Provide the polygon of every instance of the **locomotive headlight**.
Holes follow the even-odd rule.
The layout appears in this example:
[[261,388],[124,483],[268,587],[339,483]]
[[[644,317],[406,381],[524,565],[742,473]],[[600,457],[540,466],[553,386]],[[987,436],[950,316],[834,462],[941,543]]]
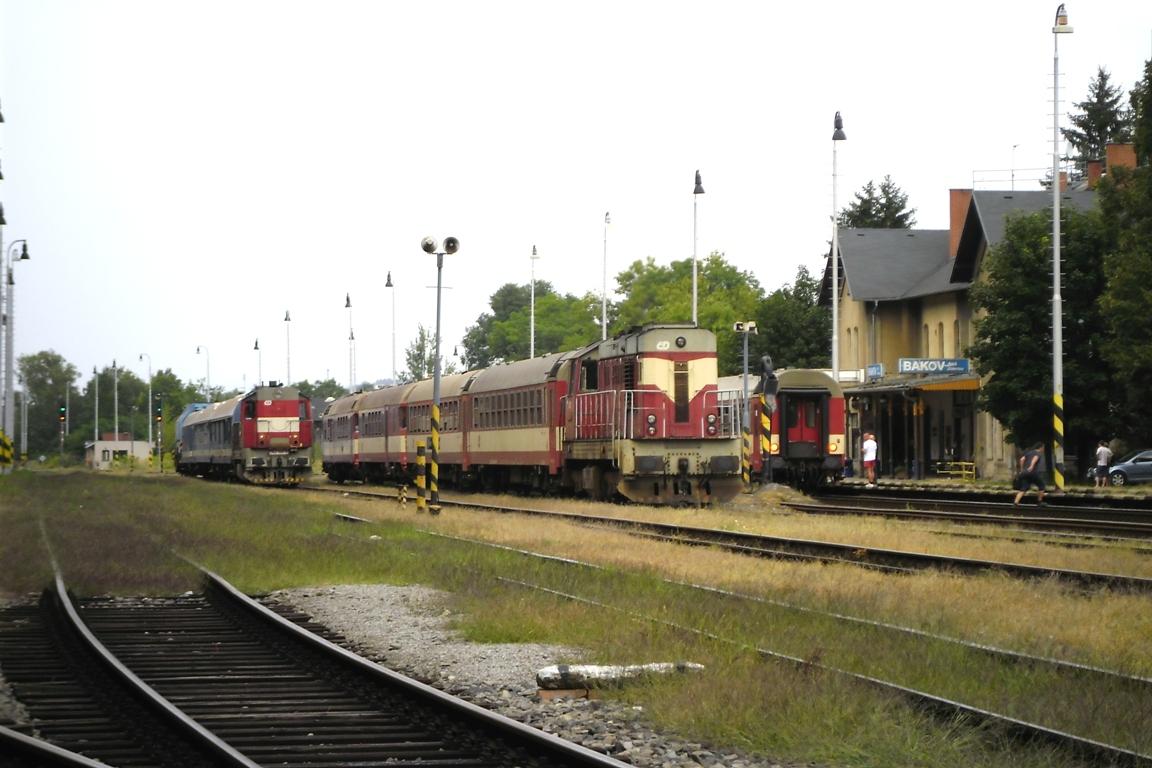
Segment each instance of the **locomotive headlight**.
[[647,417],[647,423],[650,425],[655,425],[657,419],[654,414],[649,414]]
[[685,347],[687,342],[686,338],[682,336],[678,336],[675,340],[675,345],[676,343],[677,348],[681,348]]
[[714,425],[717,420],[716,414],[709,414],[707,417],[707,421],[709,425]]
[[838,441],[830,441],[828,444],[828,453],[837,453],[839,449]]
[[656,433],[656,427],[651,425],[650,425],[647,430],[648,434],[651,435],[655,435]]
[[707,427],[707,431],[709,435],[715,435],[717,431],[716,426],[711,424]]

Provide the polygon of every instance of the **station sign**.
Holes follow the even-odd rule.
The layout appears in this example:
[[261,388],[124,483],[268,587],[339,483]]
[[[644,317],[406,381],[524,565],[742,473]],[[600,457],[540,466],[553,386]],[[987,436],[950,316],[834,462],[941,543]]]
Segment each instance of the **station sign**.
[[970,370],[970,362],[967,358],[957,359],[933,358],[898,358],[898,372],[902,374],[967,374]]
[[867,380],[876,380],[884,377],[884,366],[881,362],[874,364],[870,364],[866,366],[865,374]]

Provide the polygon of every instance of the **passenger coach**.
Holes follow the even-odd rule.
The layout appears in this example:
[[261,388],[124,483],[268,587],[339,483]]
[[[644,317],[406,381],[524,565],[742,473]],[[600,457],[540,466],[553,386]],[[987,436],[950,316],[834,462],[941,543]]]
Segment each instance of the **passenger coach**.
[[[514,489],[542,492],[579,492],[595,498],[623,497],[654,503],[698,503],[729,498],[741,488],[739,457],[739,402],[737,393],[718,391],[715,337],[710,331],[683,325],[659,325],[635,329],[584,348],[441,377],[440,483],[493,490]],[[323,416],[322,448],[326,473],[336,482],[352,479],[410,481],[415,472],[415,449],[430,437],[431,379],[347,397],[331,402]]]

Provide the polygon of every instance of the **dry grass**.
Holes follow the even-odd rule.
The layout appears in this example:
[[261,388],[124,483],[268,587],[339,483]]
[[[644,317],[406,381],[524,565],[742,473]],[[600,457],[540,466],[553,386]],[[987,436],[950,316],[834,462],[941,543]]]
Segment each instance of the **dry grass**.
[[[454,591],[468,618],[461,629],[476,640],[543,641],[583,646],[594,660],[618,662],[687,659],[707,663],[706,674],[627,691],[659,720],[699,739],[747,747],[785,759],[835,762],[842,765],[1023,766],[1071,765],[1075,762],[1046,750],[1002,746],[999,735],[930,719],[890,696],[810,670],[763,662],[749,652],[644,621],[628,619],[498,580],[506,576],[599,599],[606,603],[713,631],[748,645],[771,645],[800,657],[848,668],[864,667],[995,706],[1023,708],[1038,695],[1053,700],[1045,714],[1084,729],[1103,723],[1093,734],[1118,736],[1148,752],[1148,704],[1104,692],[1069,690],[1068,683],[974,658],[969,652],[899,642],[752,602],[707,596],[663,579],[707,584],[787,602],[1124,670],[1149,671],[1150,598],[1101,591],[1087,596],[1055,583],[934,574],[894,577],[851,567],[767,561],[633,538],[619,532],[539,519],[451,509],[434,518],[384,502],[293,494],[169,478],[107,477],[64,473],[46,478],[14,478],[0,483],[1,588],[15,593],[42,585],[32,503],[44,516],[65,569],[84,593],[111,591],[161,593],[195,588],[191,569],[171,560],[170,547],[204,562],[250,592],[290,586],[364,582],[425,583]],[[604,564],[608,571],[591,571],[419,533],[416,527]],[[689,524],[743,526],[774,525],[770,509],[673,511]],[[354,526],[334,521],[335,510],[380,520],[380,526]],[[621,507],[620,516],[656,515],[655,511]],[[602,512],[604,507],[572,503],[571,509]]]

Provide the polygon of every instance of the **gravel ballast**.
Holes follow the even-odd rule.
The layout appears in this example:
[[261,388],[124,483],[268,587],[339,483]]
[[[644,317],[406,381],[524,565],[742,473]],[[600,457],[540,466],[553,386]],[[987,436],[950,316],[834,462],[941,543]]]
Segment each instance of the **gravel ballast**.
[[682,766],[730,766],[734,768],[784,768],[783,764],[731,752],[723,752],[655,731],[641,708],[597,698],[539,698],[535,678],[536,670],[549,665],[579,661],[579,649],[536,644],[483,644],[464,642],[452,633],[448,594],[421,586],[344,585],[319,588],[282,590],[268,596],[268,601],[286,605],[306,614],[343,637],[358,653],[391,669],[516,720],[609,755],[625,763],[648,768],[678,768]]

